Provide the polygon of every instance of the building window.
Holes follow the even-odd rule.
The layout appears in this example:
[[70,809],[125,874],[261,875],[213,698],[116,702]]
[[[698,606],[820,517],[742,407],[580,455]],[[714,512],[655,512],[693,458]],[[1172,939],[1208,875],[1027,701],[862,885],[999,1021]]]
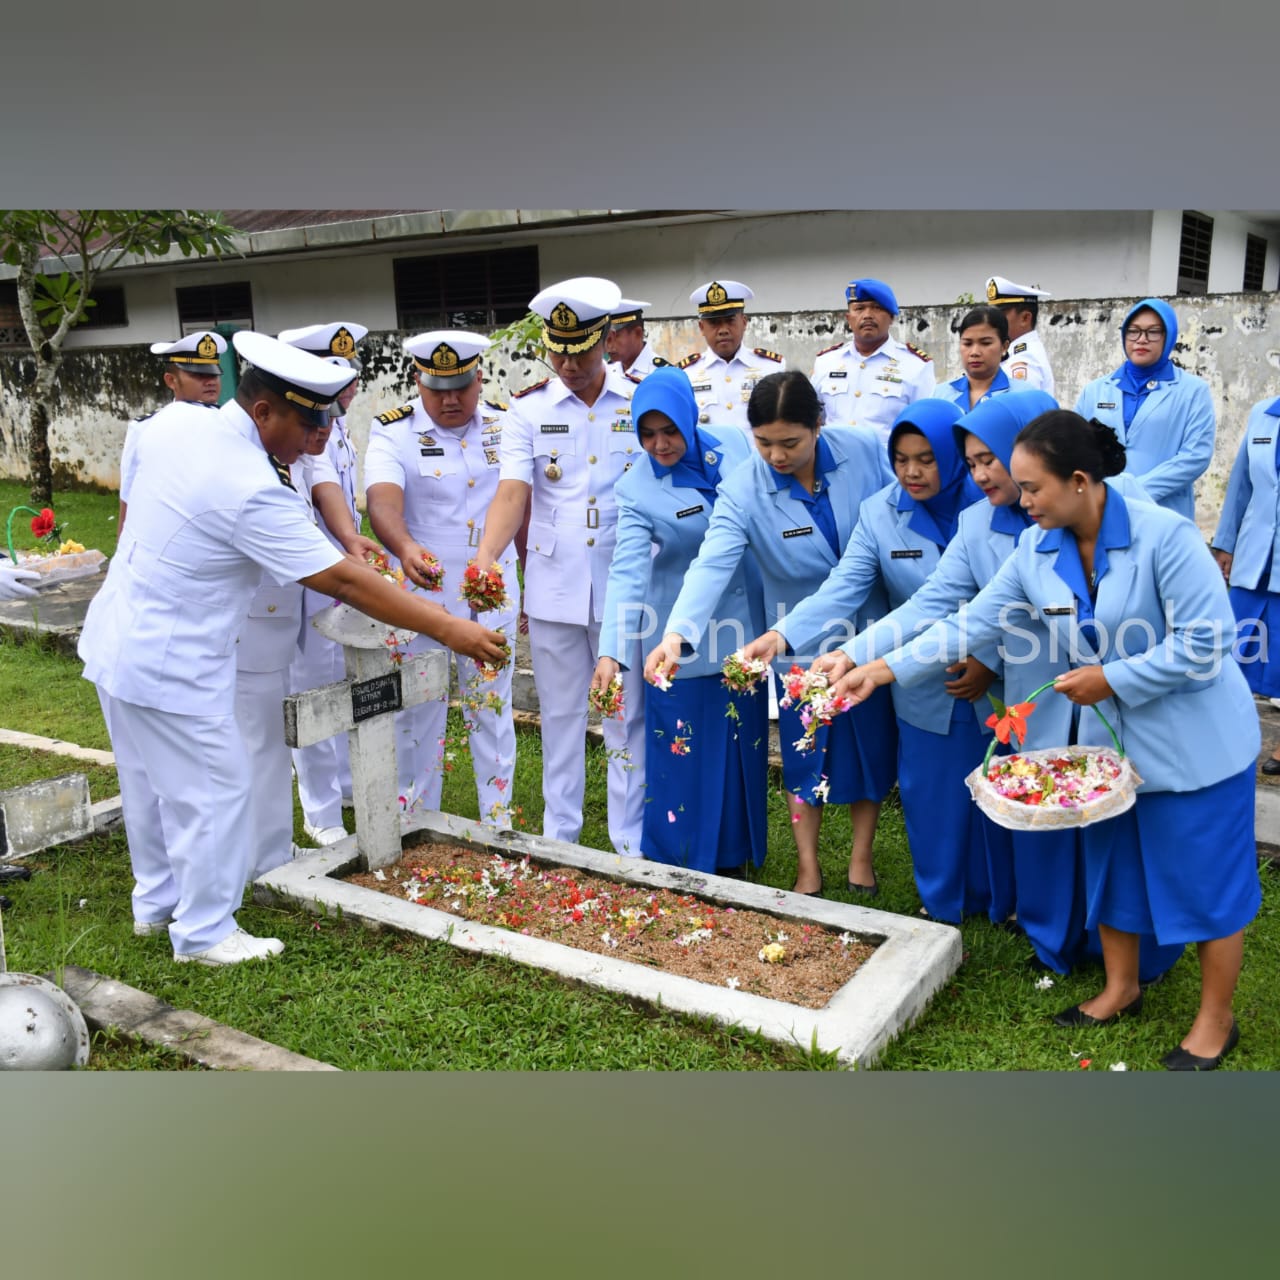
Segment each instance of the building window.
[[1181,295],[1205,295],[1207,290],[1213,231],[1213,219],[1200,213],[1183,211],[1177,282],[1177,293]]
[[[87,310],[85,318],[76,326],[76,330],[95,330],[128,325],[123,286],[104,286],[91,291],[90,298],[96,304]],[[18,305],[16,282],[5,282],[0,285],[0,348],[29,348]]]
[[1258,292],[1263,290],[1267,248],[1267,242],[1263,237],[1247,234],[1242,290],[1246,292]]
[[454,253],[396,260],[393,265],[398,328],[413,331],[447,328],[485,330],[520,319],[528,313],[528,301],[540,290],[537,246],[468,253]]
[[183,334],[213,328],[221,323],[250,329],[254,326],[250,283],[244,282],[185,287],[175,289],[180,327]]

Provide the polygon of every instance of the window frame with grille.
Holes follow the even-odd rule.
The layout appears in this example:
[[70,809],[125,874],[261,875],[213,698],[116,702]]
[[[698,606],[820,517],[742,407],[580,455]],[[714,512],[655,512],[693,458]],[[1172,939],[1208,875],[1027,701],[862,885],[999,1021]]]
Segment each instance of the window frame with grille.
[[1268,244],[1265,237],[1257,236],[1250,233],[1246,235],[1246,243],[1242,282],[1242,292],[1263,292]]
[[1179,250],[1177,278],[1177,295],[1207,295],[1214,228],[1214,218],[1195,211],[1183,211]]
[[528,312],[528,300],[540,291],[538,248],[534,245],[498,249],[447,253],[393,259],[394,292],[398,329],[411,333],[442,329],[485,331],[523,318]]

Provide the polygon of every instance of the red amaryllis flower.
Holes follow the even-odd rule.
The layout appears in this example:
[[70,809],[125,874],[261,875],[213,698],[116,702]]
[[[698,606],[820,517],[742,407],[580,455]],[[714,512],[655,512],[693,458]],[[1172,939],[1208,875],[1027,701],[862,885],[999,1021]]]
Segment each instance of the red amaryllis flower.
[[41,510],[38,516],[34,517],[31,522],[31,529],[34,536],[38,538],[47,538],[55,532],[56,524],[53,510],[46,507]]
[[1027,730],[1026,717],[1035,710],[1036,704],[1032,702],[1024,702],[1007,707],[1003,715],[992,714],[985,722],[987,726],[993,728],[996,738],[1003,744],[1009,743],[1011,736],[1016,735],[1019,746],[1025,741]]

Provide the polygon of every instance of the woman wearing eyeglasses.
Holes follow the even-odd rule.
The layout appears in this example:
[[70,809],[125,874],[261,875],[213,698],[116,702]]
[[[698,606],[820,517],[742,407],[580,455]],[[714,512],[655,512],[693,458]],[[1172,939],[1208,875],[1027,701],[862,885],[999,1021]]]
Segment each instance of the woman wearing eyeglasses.
[[1095,419],[1112,427],[1126,450],[1128,472],[1138,480],[1154,502],[1194,520],[1194,481],[1205,472],[1212,458],[1216,429],[1215,409],[1209,384],[1171,362],[1178,334],[1177,313],[1163,300],[1145,297],[1126,313],[1121,326],[1125,362],[1111,373],[1087,384],[1074,409],[1084,419]]

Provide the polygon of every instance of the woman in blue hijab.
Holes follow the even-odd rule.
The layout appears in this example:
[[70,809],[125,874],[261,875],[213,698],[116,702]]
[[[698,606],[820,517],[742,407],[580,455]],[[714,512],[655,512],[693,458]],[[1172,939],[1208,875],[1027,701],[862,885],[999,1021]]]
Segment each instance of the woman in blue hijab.
[[[640,848],[646,858],[702,872],[741,875],[746,862],[760,867],[766,854],[768,704],[764,692],[734,693],[722,684],[719,665],[699,656],[681,664],[669,689],[646,688],[645,702],[647,799]],[[609,574],[593,690],[608,687],[635,638],[648,639],[669,613],[710,522],[722,481],[753,452],[749,439],[738,428],[708,429],[697,426],[699,412],[688,377],[677,367],[660,367],[646,378],[632,398],[632,420],[647,458],[624,473],[615,490],[618,512],[617,543]],[[713,625],[738,638],[730,650],[764,625],[759,575],[751,558],[746,556],[720,594],[713,611]]]
[[[926,916],[953,924],[970,914],[988,914],[994,922],[1004,922],[1012,909],[1011,851],[1008,833],[993,824],[973,805],[963,780],[985,753],[991,735],[983,724],[991,711],[983,694],[996,675],[982,664],[959,664],[929,686],[892,693],[899,733],[898,784],[917,888]],[[882,584],[892,609],[903,605],[927,581],[957,530],[962,508],[983,499],[971,481],[952,429],[964,411],[949,399],[929,398],[915,401],[898,415],[890,429],[888,457],[897,478],[862,503],[857,524],[840,561],[819,591],[802,602],[776,627],[747,647],[748,656],[772,659],[790,647],[804,653],[819,637],[828,618],[855,616],[877,584]]]
[[1158,298],[1144,298],[1130,309],[1120,325],[1125,362],[1111,373],[1087,384],[1074,408],[1084,419],[1095,419],[1111,426],[1126,449],[1128,473],[1140,482],[1149,499],[1194,520],[1194,484],[1212,461],[1217,422],[1212,394],[1206,382],[1174,365],[1172,358],[1179,334],[1176,314],[1171,306]]

